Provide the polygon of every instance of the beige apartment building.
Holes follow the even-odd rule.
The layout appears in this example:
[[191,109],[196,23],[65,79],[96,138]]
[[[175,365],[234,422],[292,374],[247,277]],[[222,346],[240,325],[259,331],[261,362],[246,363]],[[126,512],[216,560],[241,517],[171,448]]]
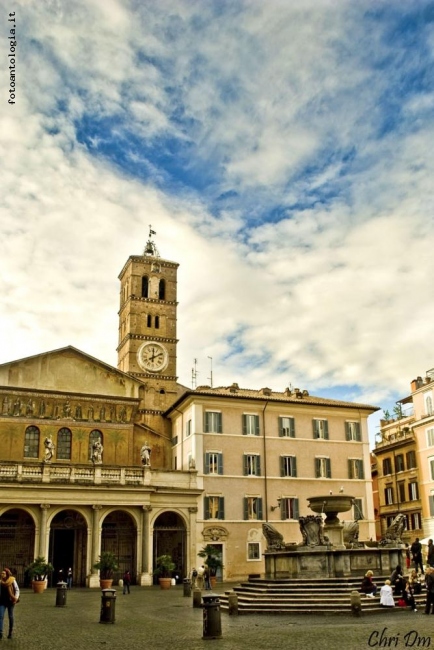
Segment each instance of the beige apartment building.
[[225,579],[232,580],[264,572],[262,522],[269,522],[282,534],[286,542],[301,543],[298,517],[313,514],[308,507],[308,497],[343,492],[355,498],[354,509],[343,515],[342,519],[360,519],[360,539],[373,539],[375,531],[367,424],[367,416],[376,409],[366,405],[342,402],[312,396],[305,390],[277,392],[264,388],[258,391],[243,389],[234,384],[225,388],[200,387],[183,395],[167,412],[172,421],[173,466],[184,471],[190,467],[195,467],[203,494],[198,503],[196,539],[211,540],[219,549],[223,559]]
[[21,583],[25,582],[25,567],[38,553],[52,561],[57,572],[72,567],[75,585],[95,587],[100,583],[94,565],[102,549],[116,552],[121,572],[129,568],[137,585],[152,585],[156,556],[169,553],[176,564],[176,574],[183,579],[200,561],[198,551],[210,541],[221,551],[224,565],[222,578],[233,580],[264,572],[262,522],[272,523],[288,542],[301,542],[297,516],[310,514],[307,497],[342,491],[355,497],[355,507],[342,518],[360,518],[360,537],[365,540],[375,536],[367,426],[367,417],[376,407],[313,397],[305,390],[243,390],[235,384],[222,388],[201,387],[191,391],[177,382],[177,263],[160,258],[151,237],[142,255],[130,256],[120,274],[118,365],[117,369],[71,346],[0,365],[0,564],[14,567]]

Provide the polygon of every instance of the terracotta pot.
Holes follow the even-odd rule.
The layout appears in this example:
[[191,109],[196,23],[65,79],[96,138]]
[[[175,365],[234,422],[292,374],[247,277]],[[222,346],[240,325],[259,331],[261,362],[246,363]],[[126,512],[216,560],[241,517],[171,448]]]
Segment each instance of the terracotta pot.
[[107,589],[112,587],[113,579],[100,579],[100,585],[101,589]]
[[35,594],[36,593],[41,593],[45,590],[47,585],[47,580],[39,581],[32,580],[32,588]]
[[164,577],[160,577],[159,580],[159,582],[161,589],[167,589],[171,588],[171,579],[169,576],[168,578]]

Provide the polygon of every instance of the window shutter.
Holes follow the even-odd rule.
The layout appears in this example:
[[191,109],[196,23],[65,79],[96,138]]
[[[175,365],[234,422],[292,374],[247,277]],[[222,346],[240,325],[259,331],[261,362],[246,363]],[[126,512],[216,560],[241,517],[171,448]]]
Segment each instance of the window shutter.
[[284,520],[288,518],[288,508],[287,499],[283,498],[282,498],[280,506],[281,514],[281,519]]
[[204,497],[204,519],[206,520],[210,518],[209,505],[209,497]]
[[224,454],[220,453],[218,455],[218,474],[221,475],[223,474],[223,455]]
[[219,509],[218,518],[220,519],[224,519],[224,497],[219,497]]
[[248,500],[245,496],[243,500],[244,504],[244,520],[248,520]]
[[353,463],[352,459],[348,459],[348,475],[349,479],[353,479],[354,478]]
[[222,433],[222,413],[218,413],[217,416],[217,433]]
[[209,415],[206,411],[204,414],[204,432],[209,432]]
[[281,477],[284,477],[285,475],[285,458],[284,456],[280,456],[280,469]]
[[319,458],[315,458],[315,474],[316,478],[319,478],[321,473],[321,463]]
[[247,435],[247,418],[245,414],[243,414],[242,417],[242,421],[243,435]]
[[259,416],[255,415],[257,416],[254,416],[255,420],[255,435],[258,436],[260,435],[259,424]]
[[296,458],[294,455],[291,460],[291,475],[292,477],[296,477],[297,475],[297,465]]
[[289,417],[290,431],[290,437],[294,438],[295,436],[295,420],[292,416],[290,419]]
[[284,433],[283,432],[283,418],[279,416],[278,421],[279,433],[279,437],[283,437]]
[[345,423],[346,436],[346,440],[349,441],[351,440],[351,430],[350,423],[348,422]]
[[318,438],[319,437],[319,433],[318,422],[317,420],[313,420],[313,436],[314,438]]
[[326,460],[326,466],[327,478],[331,478],[331,461],[328,457]]
[[257,519],[261,520],[263,517],[262,498],[260,497],[258,498],[257,499]]
[[360,479],[364,479],[364,469],[363,460],[359,459],[357,462],[358,466],[358,478]]
[[299,499],[295,497],[293,502],[294,504],[294,519],[299,519]]
[[328,439],[327,440],[329,439],[328,421],[326,420],[324,420],[324,439]]
[[259,476],[261,475],[261,460],[259,455],[257,456],[256,457],[256,468],[257,470],[256,475]]
[[360,424],[361,423],[357,422],[355,424],[354,422],[355,430],[355,435],[356,441],[361,441],[361,435]]
[[204,458],[205,464],[205,474],[209,474],[210,469],[209,466],[210,462],[209,464],[210,457],[209,459],[209,452],[206,452],[204,456],[206,457]]
[[429,495],[429,500],[430,516],[434,516],[434,495]]
[[244,475],[247,476],[248,474],[248,457],[246,454],[243,456],[244,470]]

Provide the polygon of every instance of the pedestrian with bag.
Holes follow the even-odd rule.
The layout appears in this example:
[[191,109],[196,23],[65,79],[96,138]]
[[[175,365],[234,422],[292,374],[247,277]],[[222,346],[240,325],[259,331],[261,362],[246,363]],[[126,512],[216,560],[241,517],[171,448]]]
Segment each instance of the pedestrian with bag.
[[6,568],[1,571],[0,588],[0,640],[3,636],[3,628],[5,612],[8,611],[9,627],[8,639],[12,638],[14,626],[14,609],[15,605],[19,600],[20,591],[17,583],[10,569]]
[[123,595],[130,594],[131,576],[130,571],[128,570],[127,569],[123,575]]

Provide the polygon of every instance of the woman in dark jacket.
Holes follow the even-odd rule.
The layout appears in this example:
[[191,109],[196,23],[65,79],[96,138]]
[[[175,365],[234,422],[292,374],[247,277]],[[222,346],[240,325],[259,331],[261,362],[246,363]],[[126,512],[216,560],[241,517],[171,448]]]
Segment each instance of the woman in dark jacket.
[[400,565],[397,565],[395,569],[392,573],[390,577],[391,584],[394,590],[394,596],[402,596],[405,588],[405,581],[402,574],[402,569]]
[[365,575],[362,582],[361,587],[361,592],[370,597],[374,597],[377,591],[377,585],[373,581],[372,577],[373,575],[373,571],[369,570]]

